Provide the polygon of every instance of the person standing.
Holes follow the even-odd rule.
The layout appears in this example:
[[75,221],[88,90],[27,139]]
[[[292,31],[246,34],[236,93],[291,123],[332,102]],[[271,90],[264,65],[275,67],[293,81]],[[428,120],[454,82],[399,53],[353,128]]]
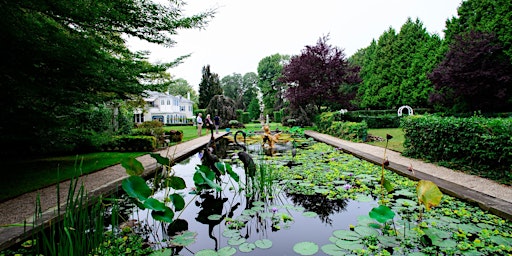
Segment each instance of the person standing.
[[213,121],[211,119],[210,113],[209,115],[208,113],[205,119],[205,125],[207,129],[212,130],[213,130]]
[[203,124],[202,115],[203,114],[199,113],[196,120],[198,132],[198,135],[199,137],[202,136],[202,128]]
[[214,118],[214,122],[216,134],[220,133],[218,131],[218,129],[220,125],[220,118],[217,114]]

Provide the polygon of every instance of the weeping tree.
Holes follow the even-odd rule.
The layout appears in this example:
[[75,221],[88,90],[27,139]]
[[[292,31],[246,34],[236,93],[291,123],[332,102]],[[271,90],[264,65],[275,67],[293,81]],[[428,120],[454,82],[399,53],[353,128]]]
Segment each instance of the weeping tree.
[[217,114],[220,118],[220,127],[222,128],[229,127],[229,120],[237,120],[236,111],[236,105],[233,99],[230,98],[223,95],[215,95],[210,101],[206,109],[206,113],[212,115],[212,119]]

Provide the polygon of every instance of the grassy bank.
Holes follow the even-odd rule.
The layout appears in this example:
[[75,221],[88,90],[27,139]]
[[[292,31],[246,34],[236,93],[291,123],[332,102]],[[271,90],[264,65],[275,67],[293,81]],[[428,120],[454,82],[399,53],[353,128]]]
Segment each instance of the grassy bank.
[[390,134],[394,137],[392,139],[388,141],[388,149],[399,152],[403,152],[404,150],[403,144],[404,142],[404,134],[402,129],[400,128],[382,128],[380,129],[369,129],[368,133],[375,136],[378,136],[384,139],[384,141],[379,141],[367,142],[367,144],[373,145],[381,147],[385,147],[386,145],[386,134]]

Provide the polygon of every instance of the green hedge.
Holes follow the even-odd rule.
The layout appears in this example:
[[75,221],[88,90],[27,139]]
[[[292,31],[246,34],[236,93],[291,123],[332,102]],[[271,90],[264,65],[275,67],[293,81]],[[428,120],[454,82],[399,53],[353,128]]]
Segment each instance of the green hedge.
[[105,151],[122,151],[137,152],[154,151],[157,145],[157,141],[156,137],[152,136],[114,136],[112,141],[111,141],[103,147]]
[[442,117],[430,115],[423,116],[410,116],[402,119],[401,125],[404,131],[404,155],[436,162],[452,167],[461,168],[484,177],[495,179],[512,179],[512,118],[490,118],[474,117],[470,118]]
[[332,112],[324,112],[317,117],[316,125],[319,132],[325,133],[333,136],[347,140],[360,142],[361,141],[366,141],[367,136],[368,132],[368,125],[364,122],[345,122],[335,121],[336,117],[340,113]]

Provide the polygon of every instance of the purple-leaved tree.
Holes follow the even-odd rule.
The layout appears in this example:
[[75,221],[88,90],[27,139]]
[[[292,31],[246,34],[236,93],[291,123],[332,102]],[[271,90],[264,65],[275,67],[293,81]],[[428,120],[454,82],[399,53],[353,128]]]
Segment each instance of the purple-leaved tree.
[[350,65],[346,59],[345,55],[342,49],[327,44],[328,35],[320,38],[315,46],[306,46],[300,55],[293,56],[288,64],[284,66],[282,81],[288,85],[285,96],[290,103],[293,118],[293,113],[307,112],[309,119],[323,110],[331,110],[343,108],[351,109],[353,107],[351,103],[355,96],[357,91],[356,85],[361,82],[359,75],[359,67]]

